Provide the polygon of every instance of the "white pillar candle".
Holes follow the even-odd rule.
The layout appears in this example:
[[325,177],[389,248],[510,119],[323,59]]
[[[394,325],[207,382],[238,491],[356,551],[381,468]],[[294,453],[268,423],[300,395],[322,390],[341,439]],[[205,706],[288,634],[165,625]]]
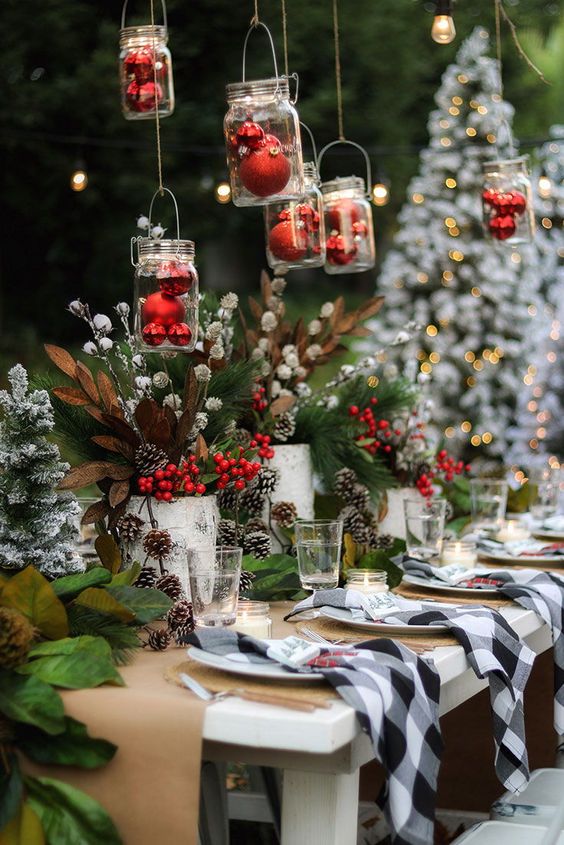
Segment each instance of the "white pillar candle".
[[237,616],[232,628],[241,633],[261,639],[267,639],[271,637],[272,629],[272,620],[270,616],[270,607],[268,603],[255,601],[239,600],[237,607]]
[[477,552],[475,543],[467,541],[451,541],[443,543],[440,560],[440,565],[444,566],[452,564],[457,564],[469,569],[475,567],[477,560]]
[[366,594],[385,593],[389,590],[386,580],[386,573],[383,571],[356,569],[350,569],[347,574],[347,582],[345,588]]
[[526,540],[530,537],[530,532],[517,520],[509,520],[500,522],[500,528],[496,535],[496,539],[500,542],[506,543],[510,542]]

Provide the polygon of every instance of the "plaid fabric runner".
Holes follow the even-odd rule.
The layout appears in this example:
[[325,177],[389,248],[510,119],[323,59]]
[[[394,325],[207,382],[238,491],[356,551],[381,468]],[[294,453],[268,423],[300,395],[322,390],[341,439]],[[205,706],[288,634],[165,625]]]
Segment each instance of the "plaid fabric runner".
[[[497,776],[504,786],[515,791],[521,790],[529,779],[528,760],[525,741],[523,710],[523,692],[532,667],[535,655],[519,638],[501,614],[496,611],[480,606],[475,607],[462,606],[450,608],[431,602],[417,602],[394,596],[400,611],[386,613],[386,621],[392,624],[425,625],[443,625],[448,627],[461,644],[477,677],[488,679],[493,717],[493,730],[495,746],[495,765]],[[350,590],[337,589],[319,591],[297,604],[287,618],[313,608],[327,606],[349,609],[364,608],[368,599],[363,594]]]
[[[387,785],[381,798],[392,833],[392,845],[431,845],[433,840],[436,786],[442,746],[438,717],[440,679],[432,664],[418,657],[400,643],[389,640],[374,640],[346,649],[319,646],[321,659],[295,670],[299,672],[321,672],[345,701],[355,709],[361,728],[370,736],[375,756],[384,766],[388,775]],[[198,631],[187,638],[190,643],[211,653],[237,656],[237,660],[251,663],[272,662],[266,656],[267,644],[251,637],[224,629]]]

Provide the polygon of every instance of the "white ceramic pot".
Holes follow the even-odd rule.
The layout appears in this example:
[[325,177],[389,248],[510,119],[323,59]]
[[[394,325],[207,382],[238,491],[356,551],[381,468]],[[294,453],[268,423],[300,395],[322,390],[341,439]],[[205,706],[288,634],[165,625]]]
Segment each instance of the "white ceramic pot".
[[[212,562],[215,551],[219,513],[215,495],[199,497],[180,497],[170,502],[161,502],[151,499],[152,511],[160,529],[169,530],[174,544],[172,554],[163,563],[168,572],[178,575],[186,596],[190,596],[188,574],[188,551],[196,551],[200,557],[209,557]],[[143,539],[151,527],[145,497],[133,496],[130,501],[127,510],[141,517],[145,522],[140,535],[135,542],[127,544],[125,550],[129,559],[144,564],[147,556],[143,549]],[[158,568],[158,564],[150,559],[147,563]]]
[[[289,445],[274,445],[275,455],[269,462],[269,466],[279,471],[279,480],[276,488],[271,497],[272,504],[282,501],[292,502],[296,506],[298,517],[304,519],[314,519],[314,492],[313,469],[309,444],[291,444]],[[277,538],[272,536],[272,552],[277,553],[283,551],[283,546]],[[268,520],[268,512],[264,517]]]
[[419,497],[421,495],[416,487],[404,487],[402,488],[392,488],[386,491],[387,503],[387,511],[384,517],[379,524],[379,530],[381,534],[388,534],[395,538],[406,540],[404,513],[404,508],[403,504],[406,499]]

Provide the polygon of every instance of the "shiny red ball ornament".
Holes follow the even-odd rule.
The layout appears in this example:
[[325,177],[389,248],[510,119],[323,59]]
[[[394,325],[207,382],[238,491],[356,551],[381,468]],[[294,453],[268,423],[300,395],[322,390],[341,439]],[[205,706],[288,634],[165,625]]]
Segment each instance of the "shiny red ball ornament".
[[192,332],[188,325],[183,322],[172,324],[168,331],[168,340],[175,345],[183,347],[186,346],[190,343],[192,336]]
[[183,262],[171,261],[162,263],[156,273],[156,277],[159,282],[159,286],[162,292],[170,296],[178,296],[186,294],[192,287],[194,280],[194,274],[187,264]]
[[262,146],[265,142],[265,133],[261,126],[258,123],[247,120],[241,125],[236,134],[236,141],[238,146],[247,148],[250,150],[255,150]]
[[350,230],[353,224],[359,221],[360,217],[360,210],[358,204],[350,199],[342,199],[332,206],[328,212],[328,218],[331,230],[335,230],[339,232]]
[[266,135],[262,146],[252,152],[241,161],[239,171],[241,182],[248,191],[256,196],[265,197],[281,192],[287,184],[291,175],[291,165],[289,160],[282,151],[280,142],[274,135]]
[[489,188],[482,191],[482,198],[485,203],[494,207],[496,199],[499,193],[493,189]]
[[160,292],[156,292],[149,295],[142,307],[143,323],[155,323],[162,326],[166,329],[170,328],[173,324],[182,322],[185,315],[185,308],[183,303],[179,298],[170,296]]
[[278,215],[278,219],[281,221],[291,221],[293,217],[291,208],[284,208]]
[[163,99],[162,89],[160,85],[155,86],[154,82],[149,82],[139,85],[135,80],[129,84],[126,93],[126,98],[129,108],[135,111],[142,112],[148,112],[156,110],[157,98],[159,102]]
[[353,223],[352,228],[354,234],[357,239],[363,239],[367,237],[368,233],[368,226],[364,220],[360,220]]
[[125,61],[125,67],[128,74],[133,74],[138,85],[142,85],[149,81],[153,80],[154,74],[153,56],[151,51],[144,49],[135,52],[129,53]]
[[489,220],[488,225],[491,236],[496,239],[501,240],[505,240],[513,236],[516,230],[516,223],[514,217],[511,215],[496,215]]
[[522,193],[518,191],[511,191],[508,196],[510,197],[509,204],[510,202],[510,213],[520,215],[524,213],[526,209],[527,203],[526,197]]
[[270,232],[268,246],[273,255],[280,260],[285,261],[294,261],[299,260],[305,256],[307,251],[307,235],[304,229],[299,229],[295,227],[291,221],[283,221],[274,226]]
[[164,341],[167,335],[166,329],[161,325],[154,322],[149,322],[143,327],[142,332],[143,341],[149,346],[153,346],[155,347],[161,345]]
[[348,249],[345,239],[342,235],[331,235],[327,238],[326,245],[326,252],[327,260],[330,264],[343,266],[352,262],[355,258],[357,254],[357,248],[353,243]]
[[512,213],[512,194],[504,192],[497,192],[495,199],[494,197],[493,205],[498,216],[506,215]]
[[298,218],[304,225],[307,231],[317,231],[319,227],[319,214],[312,206],[306,203],[301,203],[296,206],[294,212]]

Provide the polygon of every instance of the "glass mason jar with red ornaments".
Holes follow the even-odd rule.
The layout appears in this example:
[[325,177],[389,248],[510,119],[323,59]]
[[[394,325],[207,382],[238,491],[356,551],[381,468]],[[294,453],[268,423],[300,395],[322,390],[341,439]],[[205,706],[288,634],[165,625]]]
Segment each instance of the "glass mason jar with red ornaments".
[[354,176],[349,177],[338,177],[321,185],[325,210],[326,250],[325,272],[329,274],[338,274],[362,272],[372,268],[375,263],[375,248],[371,206],[367,197],[364,179]]
[[312,161],[303,164],[304,182],[304,194],[297,200],[289,200],[283,203],[273,203],[265,207],[266,249],[267,261],[271,268],[283,272],[294,269],[321,267],[325,262],[325,233],[323,203],[323,198],[318,186],[319,178],[316,166]]
[[510,160],[488,162],[483,165],[484,176],[482,199],[484,232],[488,238],[511,246],[530,242],[534,239],[535,222],[532,198],[532,192],[528,169],[528,155]]
[[163,1],[163,25],[125,26],[127,0],[123,8],[119,42],[120,46],[119,62],[122,111],[125,118],[129,120],[137,120],[155,118],[157,106],[159,117],[167,117],[174,112],[174,92],[171,53],[167,46],[168,36],[166,9]]

